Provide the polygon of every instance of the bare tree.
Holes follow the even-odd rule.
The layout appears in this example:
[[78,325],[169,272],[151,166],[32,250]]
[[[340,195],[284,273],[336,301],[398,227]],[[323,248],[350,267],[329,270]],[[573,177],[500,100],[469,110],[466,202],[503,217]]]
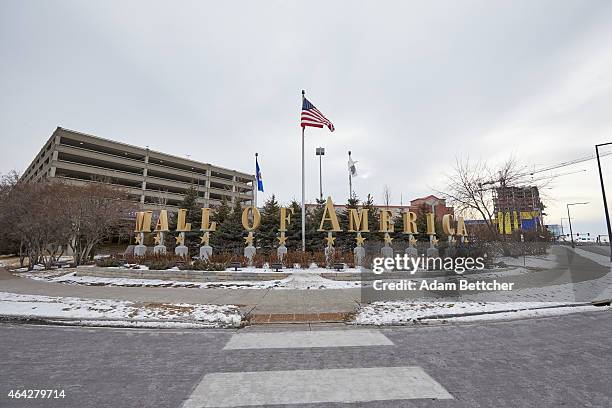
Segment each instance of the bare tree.
[[91,257],[93,248],[121,228],[127,218],[134,207],[128,200],[127,194],[122,190],[103,183],[92,183],[77,188],[71,187],[67,195],[71,201],[66,206],[66,214],[70,222],[72,236],[70,244],[74,252],[74,260],[76,265],[82,264]]
[[0,203],[0,227],[7,238],[19,241],[20,260],[22,265],[26,256],[29,260],[29,268],[32,269],[37,263],[42,263],[49,268],[62,255],[70,236],[70,225],[64,215],[64,203],[61,189],[49,182],[25,183],[20,182],[4,186]]
[[[19,174],[14,170],[4,175],[0,175],[0,210],[2,210],[3,204],[8,197],[11,191],[19,180]],[[7,230],[0,225],[0,253],[6,254],[19,253],[20,241],[9,234]],[[4,213],[0,213],[0,220],[2,220]]]
[[385,203],[386,208],[388,209],[389,205],[390,205],[391,197],[390,187],[386,184],[385,184],[383,188],[383,199]]
[[14,187],[19,181],[20,176],[15,170],[11,170],[10,172],[5,175],[0,176],[0,194],[4,194],[6,192],[10,191],[10,189]]
[[94,247],[124,225],[133,207],[129,202],[125,191],[104,183],[93,183],[82,185],[67,184],[57,181],[45,181],[33,183],[19,182],[16,176],[2,178],[0,184],[0,224],[1,238],[11,239],[19,242],[20,261],[23,267],[26,256],[29,259],[28,266],[31,270],[36,264],[43,263],[46,268],[53,267],[69,245],[74,249],[74,260],[77,265],[90,258]]
[[463,160],[457,159],[453,173],[448,176],[448,184],[445,191],[438,191],[460,212],[471,217],[478,217],[484,221],[489,232],[495,240],[499,240],[499,233],[495,221],[493,197],[493,192],[496,187],[503,187],[517,185],[525,181],[525,167],[519,165],[517,161],[511,157],[496,168],[492,168],[484,161],[471,162],[468,158]]

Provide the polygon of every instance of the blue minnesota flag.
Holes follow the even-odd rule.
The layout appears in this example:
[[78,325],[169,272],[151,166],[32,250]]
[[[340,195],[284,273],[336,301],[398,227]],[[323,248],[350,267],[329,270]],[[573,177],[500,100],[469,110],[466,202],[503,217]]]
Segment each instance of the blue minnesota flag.
[[257,154],[256,156],[256,173],[257,187],[258,191],[264,192],[263,181],[258,161]]

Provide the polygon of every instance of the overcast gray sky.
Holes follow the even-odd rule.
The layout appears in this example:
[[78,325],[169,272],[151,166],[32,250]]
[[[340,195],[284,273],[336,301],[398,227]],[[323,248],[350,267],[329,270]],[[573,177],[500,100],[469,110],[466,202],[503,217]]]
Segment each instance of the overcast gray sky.
[[[388,184],[395,204],[444,188],[444,174],[449,172],[457,155],[499,161],[513,154],[527,165],[539,167],[594,153],[593,144],[612,140],[612,1],[368,1],[235,1],[231,2],[79,1],[0,1],[0,119],[1,127],[0,174],[13,169],[23,171],[56,126],[60,126],[207,162],[254,173],[254,153],[258,151],[266,190],[264,198],[274,192],[282,202],[300,198],[300,127],[301,90],[336,125],[336,131],[306,129],[307,198],[312,201],[318,194],[318,162],[314,152],[318,145],[327,149],[323,165],[324,193],[343,203],[348,198],[347,151],[352,149],[359,173],[353,187],[361,199],[371,192],[380,203],[384,184]],[[593,161],[566,169],[587,172],[558,178],[546,191],[549,216],[546,223],[559,223],[568,202],[589,200],[590,204],[573,210],[577,232],[605,233],[605,226],[596,165]],[[610,197],[612,193],[612,156],[603,160]]]

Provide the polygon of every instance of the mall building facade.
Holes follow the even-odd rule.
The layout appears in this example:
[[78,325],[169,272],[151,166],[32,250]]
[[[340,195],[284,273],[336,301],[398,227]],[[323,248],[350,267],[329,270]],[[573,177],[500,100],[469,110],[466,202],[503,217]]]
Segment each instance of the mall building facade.
[[176,209],[182,201],[187,190],[191,187],[195,188],[199,194],[198,202],[203,206],[216,206],[224,199],[231,203],[239,200],[244,205],[252,205],[255,199],[254,193],[255,176],[250,174],[159,152],[63,128],[58,127],[44,145],[22,176],[23,181],[38,181],[46,179],[56,179],[75,184],[104,182],[125,189],[132,200],[139,203],[142,209],[156,210],[161,208]]

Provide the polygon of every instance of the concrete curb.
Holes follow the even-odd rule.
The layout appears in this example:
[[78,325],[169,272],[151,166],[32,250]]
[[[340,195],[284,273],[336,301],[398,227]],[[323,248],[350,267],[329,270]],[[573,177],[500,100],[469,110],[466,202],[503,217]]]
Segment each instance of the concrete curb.
[[517,308],[511,309],[490,311],[478,312],[455,313],[453,314],[442,314],[433,316],[421,317],[414,320],[434,320],[450,318],[467,316],[488,315],[513,312],[525,311],[538,310],[553,309],[571,307],[576,307],[593,306],[593,304],[589,302],[583,303],[576,303],[559,305],[539,307],[535,308]]
[[[418,317],[405,322],[406,323],[390,324],[383,324],[379,325],[373,324],[360,324],[353,322],[348,323],[358,326],[381,327],[402,327],[411,324],[417,325],[422,322],[426,322],[461,317],[487,315],[492,315],[506,313],[511,313],[525,311],[546,310],[563,308],[574,307],[578,308],[588,306],[609,306],[609,303],[602,304],[601,302],[584,302],[580,303],[571,303],[558,305],[533,308],[519,308],[500,310],[491,311],[444,314]],[[456,322],[460,324],[463,323],[469,324],[474,322]],[[507,319],[512,321],[512,318]]]
[[236,329],[245,326],[244,316],[239,326],[217,325],[194,320],[166,319],[123,319],[101,318],[90,318],[86,319],[76,318],[54,317],[43,317],[32,315],[22,315],[0,314],[0,323],[35,324],[44,325],[103,327],[146,328],[165,329],[187,328],[196,329]]

